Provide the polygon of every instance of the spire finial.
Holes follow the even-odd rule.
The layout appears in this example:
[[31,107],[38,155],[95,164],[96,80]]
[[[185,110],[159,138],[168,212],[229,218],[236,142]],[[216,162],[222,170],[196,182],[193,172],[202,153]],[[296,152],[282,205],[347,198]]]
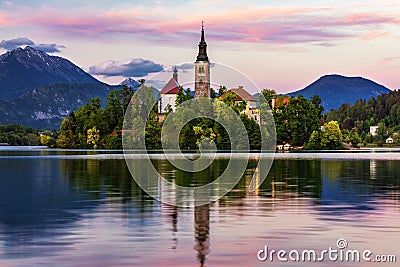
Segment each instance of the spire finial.
[[178,81],[178,71],[176,65],[177,64],[175,64],[173,72],[173,78],[177,83]]
[[204,32],[204,21],[202,21],[201,37],[201,41],[199,42],[205,43]]

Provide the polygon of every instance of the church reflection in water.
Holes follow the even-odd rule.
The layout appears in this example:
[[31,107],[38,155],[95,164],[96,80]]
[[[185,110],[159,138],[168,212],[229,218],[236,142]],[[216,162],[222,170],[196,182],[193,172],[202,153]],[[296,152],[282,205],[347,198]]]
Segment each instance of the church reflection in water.
[[195,239],[195,243],[194,248],[197,252],[197,256],[199,263],[200,261],[200,266],[204,266],[205,260],[207,255],[209,251],[210,245],[209,239],[210,225],[209,215],[210,209],[209,205],[199,206],[194,208],[194,217]]
[[[193,208],[194,218],[194,244],[193,248],[196,252],[196,256],[197,260],[200,264],[199,266],[205,266],[206,257],[209,252],[210,246],[209,236],[210,234],[210,205],[204,205],[202,206],[198,206]],[[174,250],[178,248],[178,212],[179,208],[171,205],[163,204],[162,209],[164,218],[171,223],[172,240],[172,244],[170,248]]]

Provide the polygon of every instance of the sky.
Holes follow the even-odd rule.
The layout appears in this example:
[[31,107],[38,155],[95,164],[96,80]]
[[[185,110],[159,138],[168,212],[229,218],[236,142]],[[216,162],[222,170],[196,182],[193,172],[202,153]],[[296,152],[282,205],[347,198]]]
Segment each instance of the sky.
[[[161,84],[169,77],[153,76],[160,71],[170,70],[176,64],[181,74],[190,73],[197,55],[197,46],[200,39],[201,22],[204,21],[205,33],[210,61],[233,69],[247,77],[260,88],[270,88],[280,93],[291,92],[303,88],[325,74],[339,74],[347,76],[361,76],[375,81],[392,89],[400,89],[400,1],[378,0],[348,1],[271,0],[267,1],[179,0],[138,1],[102,0],[92,1],[72,0],[66,1],[58,0],[0,1],[0,54],[22,45],[29,45],[55,55],[65,57],[102,81],[111,84],[118,84],[127,77],[142,79]],[[231,74],[225,77],[227,84],[244,83]]]

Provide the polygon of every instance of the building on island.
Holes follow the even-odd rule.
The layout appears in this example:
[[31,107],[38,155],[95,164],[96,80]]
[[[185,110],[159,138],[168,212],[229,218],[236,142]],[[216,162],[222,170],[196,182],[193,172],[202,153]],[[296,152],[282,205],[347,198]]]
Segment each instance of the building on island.
[[160,94],[158,106],[158,113],[160,114],[167,113],[168,106],[172,108],[172,112],[175,112],[177,95],[179,90],[178,75],[177,68],[175,67],[174,69],[173,76],[163,88],[160,92]]
[[259,123],[260,123],[260,110],[257,106],[257,99],[249,93],[241,86],[237,87],[239,88],[234,88],[227,91],[222,95],[218,98],[221,100],[228,96],[233,94],[236,98],[232,98],[236,105],[238,105],[242,103],[245,103],[245,108],[242,112],[242,113],[247,115],[248,117],[253,119]]
[[271,101],[271,108],[277,108],[283,105],[284,106],[286,106],[290,101],[290,97],[288,96],[278,96],[274,98]]
[[195,98],[200,97],[210,97],[210,63],[207,54],[207,44],[205,41],[204,30],[204,26],[202,21],[201,39],[198,46],[199,48],[198,54],[195,64],[194,62],[195,70],[195,91],[194,96]]
[[380,126],[370,126],[370,132],[371,136],[376,136],[377,135],[377,131],[379,127]]
[[[195,76],[195,80],[194,97],[210,97],[210,62],[207,55],[207,43],[205,42],[204,27],[202,22],[201,36],[200,41],[198,45],[199,49],[196,61],[194,64]],[[171,78],[160,92],[160,96],[158,106],[158,113],[163,114],[168,112],[168,105],[172,108],[172,112],[175,112],[177,95],[179,90],[178,73],[176,66],[175,66],[172,79]]]
[[[210,62],[207,53],[207,44],[205,40],[204,24],[202,22],[201,34],[200,41],[198,45],[198,54],[194,66],[194,98],[203,97],[210,97]],[[166,113],[170,111],[175,112],[176,108],[176,101],[180,86],[178,80],[178,72],[175,65],[173,76],[162,89],[160,92],[160,96],[158,106],[158,112],[161,116],[158,118],[164,118]],[[221,96],[219,96],[219,99],[223,99],[228,93],[236,96],[234,100],[236,104],[245,103],[245,109],[241,112],[259,123],[260,123],[260,110],[257,104],[257,99],[249,93],[241,86],[230,89]]]

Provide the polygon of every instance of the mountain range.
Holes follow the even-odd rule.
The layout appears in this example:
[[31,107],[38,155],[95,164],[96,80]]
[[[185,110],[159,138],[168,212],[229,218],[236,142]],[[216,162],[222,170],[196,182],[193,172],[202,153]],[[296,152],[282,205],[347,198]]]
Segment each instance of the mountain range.
[[326,75],[304,88],[288,94],[291,96],[296,96],[301,95],[307,98],[311,98],[312,96],[318,94],[321,98],[323,107],[326,112],[330,110],[339,108],[342,104],[347,103],[354,104],[358,99],[368,100],[372,97],[375,97],[379,95],[389,93],[391,90],[373,81],[360,77],[347,77],[339,75]]
[[57,56],[52,56],[42,51],[26,46],[24,49],[20,48],[15,49],[0,56],[0,124],[21,124],[37,128],[48,129],[58,128],[62,118],[66,117],[72,111],[77,109],[85,103],[89,102],[89,98],[98,97],[104,100],[109,93],[114,87],[99,81],[89,74],[68,60]]
[[[21,124],[43,129],[53,129],[58,128],[62,118],[66,117],[72,111],[87,103],[91,97],[98,97],[105,100],[110,91],[119,88],[123,85],[138,87],[139,83],[133,79],[129,78],[115,86],[109,85],[101,82],[68,60],[57,56],[53,56],[28,46],[23,49],[17,48],[0,56],[0,124]],[[367,99],[371,97],[390,92],[388,88],[361,77],[346,77],[338,75],[326,75],[301,90],[289,94],[295,96],[299,94],[309,98],[316,94],[320,95],[326,112],[332,108],[337,108],[344,103],[353,103],[359,99]]]
[[20,48],[15,49],[0,56],[0,100],[10,100],[39,86],[57,83],[87,83],[100,84],[102,83],[68,60],[57,56],[51,56],[44,52],[33,48],[27,45],[24,49]]

